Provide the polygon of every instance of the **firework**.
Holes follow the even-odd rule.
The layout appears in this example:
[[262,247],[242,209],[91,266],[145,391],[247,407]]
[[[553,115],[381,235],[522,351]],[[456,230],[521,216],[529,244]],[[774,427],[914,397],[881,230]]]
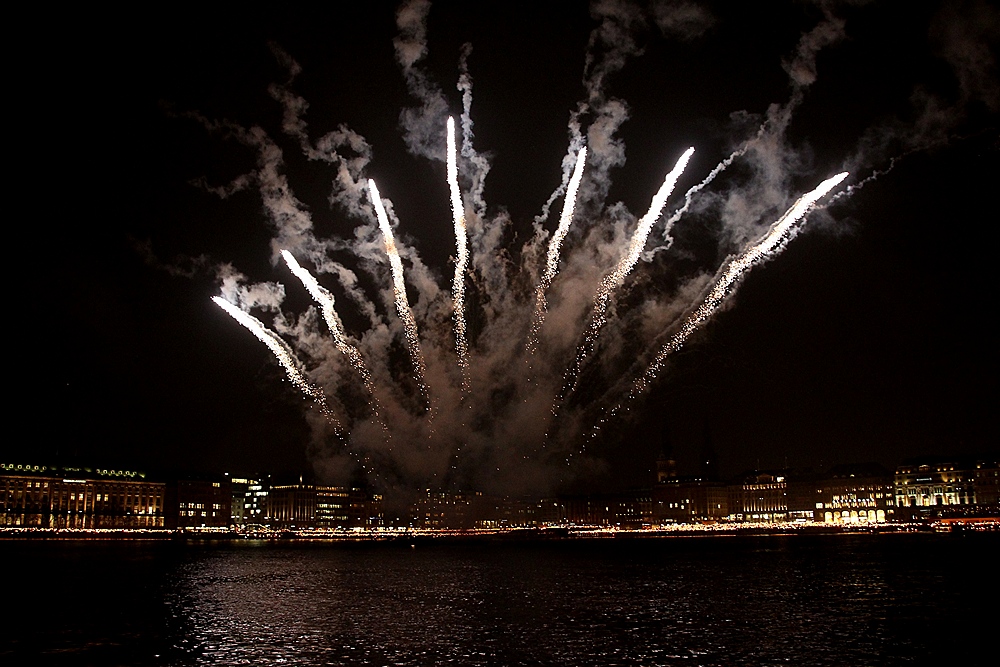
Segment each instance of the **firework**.
[[639,220],[626,252],[615,268],[602,279],[596,293],[590,323],[573,363],[567,372],[567,376],[557,402],[565,399],[566,395],[574,390],[584,363],[593,349],[601,329],[606,321],[606,314],[610,299],[614,291],[622,285],[637,263],[645,245],[653,225],[659,218],[668,198],[694,152],[694,147],[687,149],[676,162],[674,167],[666,176],[662,185],[653,198],[647,213]]
[[[292,273],[300,280],[311,296],[320,306],[323,317],[333,338],[334,344],[341,353],[346,356],[352,366],[361,377],[365,387],[374,401],[376,396],[371,374],[367,368],[360,352],[356,347],[348,342],[341,321],[334,308],[334,298],[332,294],[320,285],[311,273],[299,265],[293,256],[286,250],[282,250],[281,254]],[[378,410],[376,405],[376,416]]]
[[404,280],[403,268],[390,224],[374,179],[368,179],[371,200],[375,208],[391,269],[394,298],[397,314],[402,322],[405,339],[411,359],[416,383],[425,401],[425,408],[430,409],[428,390],[426,383],[426,366],[421,350],[416,323],[407,297]]
[[573,216],[576,198],[586,160],[586,147],[582,147],[579,153],[573,174],[566,191],[565,199],[559,223],[549,243],[544,272],[536,290],[536,297],[535,308],[532,322],[529,332],[527,349],[531,354],[537,349],[539,332],[544,320],[546,309],[546,292],[557,272],[562,242],[568,232]]
[[465,274],[468,262],[467,233],[465,215],[458,182],[457,155],[454,118],[449,117],[447,124],[447,172],[454,223],[457,251],[452,289],[454,306],[454,327],[457,356],[462,375],[462,390],[468,392],[470,388],[465,312]]
[[[455,239],[440,240],[431,257],[453,256],[453,267],[428,266],[403,231],[410,216],[400,222],[370,176],[376,166],[372,144],[345,123],[326,130],[308,127],[306,101],[291,89],[301,68],[286,53],[287,81],[270,89],[283,111],[280,131],[295,141],[279,142],[261,127],[202,121],[205,126],[258,152],[253,170],[219,191],[221,195],[251,185],[258,188],[284,260],[310,294],[323,318],[288,315],[295,324],[273,333],[260,328],[255,335],[273,350],[295,385],[325,406],[328,401],[344,424],[350,448],[369,457],[394,483],[414,488],[474,488],[507,494],[549,488],[563,477],[562,460],[578,452],[594,417],[627,410],[695,331],[718,312],[751,268],[779,252],[820,197],[827,203],[846,175],[834,177],[799,199],[785,188],[797,176],[794,146],[786,131],[806,85],[794,84],[789,102],[775,101],[765,113],[740,116],[761,128],[724,153],[683,192],[676,190],[695,150],[682,150],[644,211],[630,211],[611,182],[613,172],[632,178],[620,130],[629,108],[603,88],[624,57],[607,42],[607,24],[592,35],[585,67],[586,95],[569,114],[569,139],[549,194],[533,223],[485,200],[490,158],[474,146],[470,46],[463,46],[459,66],[460,103],[426,71],[425,14],[408,13],[395,51],[413,104],[399,114],[402,139],[411,155],[442,171],[448,186],[435,195],[442,210],[426,216],[443,233],[448,204]],[[315,191],[308,205],[296,197],[286,175],[299,172],[303,157],[333,168],[328,197],[332,210],[314,224]],[[239,286],[238,299],[223,291],[233,304],[284,308],[273,282]],[[674,228],[693,210],[716,223],[674,242]],[[720,265],[706,243],[751,237]],[[680,261],[673,267],[638,261],[669,249]],[[353,371],[333,377],[326,362],[343,354]],[[327,398],[312,383],[346,381],[365,388],[371,403],[351,387],[323,385]],[[550,209],[563,196],[559,220],[544,232]],[[778,219],[761,234],[739,237],[749,226]],[[815,52],[809,40],[794,58],[807,59]],[[811,71],[810,62],[787,68],[791,74]],[[657,286],[649,291],[636,289],[622,296],[631,283]],[[294,257],[315,262],[313,273],[298,265]],[[862,180],[837,196],[844,197],[868,181]],[[289,354],[292,349],[303,356],[304,367]],[[338,231],[321,238],[318,229]],[[380,162],[380,174],[394,167]]]
[[302,392],[314,400],[322,412],[333,424],[338,434],[343,431],[339,421],[329,408],[324,394],[320,389],[305,379],[299,369],[301,365],[290,348],[277,334],[267,329],[261,321],[245,312],[222,297],[216,296],[211,299],[238,322],[246,328],[270,349],[285,371],[290,381]]
[[708,319],[730,293],[734,285],[755,265],[780,252],[796,225],[806,215],[816,202],[844,180],[850,174],[843,172],[824,181],[812,191],[803,196],[777,221],[773,224],[763,238],[721,269],[707,296],[688,317],[677,332],[660,348],[653,361],[640,378],[636,381],[630,394],[630,398],[642,393],[663,366],[667,357],[681,348],[688,337]]

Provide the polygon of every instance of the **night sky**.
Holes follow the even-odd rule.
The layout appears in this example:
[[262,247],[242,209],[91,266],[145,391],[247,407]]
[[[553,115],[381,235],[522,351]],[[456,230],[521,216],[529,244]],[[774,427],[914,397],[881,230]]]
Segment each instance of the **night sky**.
[[[749,469],[875,461],[892,468],[904,457],[995,451],[997,398],[994,272],[999,93],[996,63],[1000,15],[989,3],[655,3],[651,6],[434,2],[426,19],[426,55],[413,66],[456,118],[462,113],[459,58],[467,42],[476,151],[489,157],[484,228],[509,213],[503,239],[522,304],[532,305],[534,283],[517,270],[533,237],[532,221],[561,181],[571,113],[589,99],[582,123],[594,151],[599,106],[624,101],[629,115],[606,139],[624,148],[624,164],[608,166],[609,184],[592,181],[563,246],[565,269],[553,284],[551,335],[573,332],[570,302],[592,300],[596,280],[613,265],[665,175],[688,145],[697,150],[667,204],[666,215],[722,160],[766,127],[760,146],[705,188],[673,229],[674,245],[637,265],[615,301],[621,325],[611,324],[565,413],[580,418],[580,429],[559,431],[554,458],[570,453],[575,465],[540,472],[523,488],[510,480],[532,476],[504,457],[525,459],[513,425],[494,430],[485,407],[469,408],[477,436],[459,463],[418,465],[409,421],[396,419],[396,454],[366,443],[355,451],[376,452],[392,484],[463,484],[493,491],[620,487],[648,483],[656,454],[668,440],[683,472],[696,473],[699,453],[709,439],[725,476]],[[228,263],[250,283],[283,284],[282,318],[293,326],[311,306],[305,290],[271,252],[277,224],[265,209],[257,182],[223,199],[211,192],[259,169],[258,151],[208,123],[262,129],[283,155],[278,170],[312,222],[315,238],[356,240],[372,223],[329,201],[337,165],[305,158],[297,139],[282,131],[283,107],[268,90],[274,84],[308,102],[305,131],[312,142],[342,126],[363,137],[373,152],[364,170],[394,207],[399,242],[416,251],[448,301],[455,248],[443,162],[409,152],[400,111],[420,107],[395,56],[396,4],[329,3],[324,9],[169,10],[121,30],[110,15],[80,12],[44,33],[23,34],[21,48],[10,54],[15,178],[9,222],[26,233],[13,262],[15,305],[8,320],[13,424],[22,426],[2,444],[2,460],[41,464],[60,462],[174,471],[311,472],[336,480],[347,459],[266,348],[209,300],[220,293],[219,267]],[[752,270],[722,310],[676,354],[651,390],[578,453],[603,391],[641,371],[670,329],[662,313],[692,302],[685,281],[712,274],[818,182],[848,168],[851,186],[891,166],[891,170],[809,217],[781,254]],[[347,242],[328,255],[356,273],[393,337],[387,357],[404,395],[408,360],[395,313],[386,301],[388,262],[360,261]],[[474,372],[515,365],[476,349],[500,327],[484,313],[486,279],[474,269],[467,280]],[[480,394],[517,425],[520,384],[480,379]],[[331,274],[322,275],[355,342],[371,328]],[[450,329],[425,325],[414,302],[422,337],[450,350]],[[454,450],[448,402],[443,398],[435,437]],[[331,358],[344,390],[357,401],[360,384]],[[571,361],[575,338],[566,349],[548,348],[553,369]],[[542,227],[551,235],[563,203],[559,196]],[[646,250],[662,245],[664,215],[653,229]],[[302,68],[290,84],[283,52]],[[444,154],[443,121],[430,149]],[[268,324],[276,312],[252,311]]]

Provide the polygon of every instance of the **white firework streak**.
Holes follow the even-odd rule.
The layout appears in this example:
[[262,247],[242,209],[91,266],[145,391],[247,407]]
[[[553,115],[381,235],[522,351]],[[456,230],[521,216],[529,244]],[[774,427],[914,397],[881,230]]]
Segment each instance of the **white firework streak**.
[[670,233],[673,226],[688,210],[695,194],[707,186],[723,171],[730,166],[735,159],[743,155],[749,147],[748,143],[731,154],[714,168],[703,181],[689,189],[685,196],[683,206],[676,211],[665,221],[664,226],[663,237],[669,244],[673,242]]
[[406,295],[402,265],[385,209],[382,203],[375,181],[369,178],[369,191],[376,213],[390,263],[395,301],[397,313],[403,325],[404,335],[411,358],[416,382],[426,404],[426,409],[430,409],[428,390],[425,379],[426,367],[420,347],[416,323]]
[[450,197],[454,223],[457,251],[452,289],[454,305],[454,320],[455,338],[458,361],[462,375],[462,390],[467,394],[470,390],[470,384],[465,312],[465,275],[469,256],[465,213],[458,182],[457,153],[454,118],[449,117],[447,123],[447,175],[450,191]]
[[591,429],[590,440],[597,436],[603,427],[633,400],[647,390],[665,364],[668,357],[682,348],[687,339],[706,321],[710,318],[731,292],[734,285],[754,266],[780,251],[797,223],[810,211],[817,201],[828,193],[848,176],[848,172],[843,172],[824,181],[811,192],[799,198],[789,210],[774,223],[762,239],[720,270],[715,282],[702,302],[686,319],[678,331],[663,345],[642,375],[634,381],[626,399],[605,413]]
[[678,160],[672,170],[667,174],[663,183],[651,202],[649,210],[640,220],[629,244],[628,252],[619,262],[615,269],[603,278],[595,296],[593,311],[589,327],[579,348],[573,364],[567,373],[567,378],[559,397],[560,401],[576,388],[583,364],[595,345],[600,330],[606,321],[606,311],[612,293],[622,285],[637,263],[645,245],[653,225],[660,216],[668,198],[695,150],[693,147],[686,150]]
[[289,379],[297,388],[316,402],[324,416],[334,425],[338,435],[342,437],[343,430],[339,421],[330,409],[326,401],[326,397],[320,388],[307,381],[298,369],[301,365],[288,345],[275,333],[266,328],[262,322],[222,297],[216,296],[211,299],[238,322],[246,328],[270,349],[284,369]]
[[527,350],[531,355],[537,350],[539,332],[544,320],[547,306],[546,293],[557,272],[560,257],[561,245],[568,232],[573,216],[575,208],[575,202],[586,160],[587,149],[583,146],[578,155],[576,165],[567,189],[564,203],[559,223],[549,243],[547,254],[545,271],[536,289],[536,304],[527,344]]
[[755,265],[780,251],[797,223],[804,218],[818,200],[828,193],[848,176],[848,172],[843,172],[824,181],[815,189],[802,197],[773,225],[765,236],[724,268],[702,303],[690,314],[681,327],[659,351],[653,361],[641,377],[636,380],[629,395],[630,399],[643,392],[662,368],[667,357],[681,348],[689,336],[711,317],[728,295],[734,284]]
[[348,342],[341,321],[334,308],[334,297],[328,290],[321,286],[313,275],[307,270],[302,268],[288,250],[282,250],[281,254],[292,272],[300,281],[315,301],[320,305],[323,317],[333,338],[334,343],[338,350],[348,358],[349,362],[362,378],[365,387],[371,396],[375,407],[375,415],[379,415],[379,408],[375,394],[373,380],[360,352],[356,347]]

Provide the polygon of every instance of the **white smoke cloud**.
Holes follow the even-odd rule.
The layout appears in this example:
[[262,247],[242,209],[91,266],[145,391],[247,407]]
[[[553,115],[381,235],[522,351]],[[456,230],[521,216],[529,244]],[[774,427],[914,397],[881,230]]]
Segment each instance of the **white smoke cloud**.
[[651,9],[656,25],[664,36],[685,41],[690,41],[700,37],[714,25],[715,19],[708,9],[688,0],[658,0],[652,3]]
[[1000,110],[1000,78],[997,73],[995,48],[1000,42],[1000,11],[995,4],[979,1],[945,3],[936,17],[931,28],[931,37],[937,44],[942,57],[951,65],[958,81],[960,93],[959,105],[963,106],[978,99],[992,111]]
[[427,54],[426,35],[426,25],[431,3],[427,0],[406,0],[398,10],[396,17],[399,33],[394,42],[397,58],[402,70],[409,92],[419,102],[419,106],[404,109],[400,115],[400,124],[403,130],[403,137],[410,152],[437,161],[444,161],[446,157],[439,140],[440,129],[449,115],[448,104],[440,89],[417,64]]
[[248,278],[229,264],[224,264],[217,267],[217,277],[222,295],[231,303],[238,305],[242,310],[247,311],[256,308],[267,311],[280,312],[281,305],[285,298],[285,290],[282,284],[269,282],[245,284]]

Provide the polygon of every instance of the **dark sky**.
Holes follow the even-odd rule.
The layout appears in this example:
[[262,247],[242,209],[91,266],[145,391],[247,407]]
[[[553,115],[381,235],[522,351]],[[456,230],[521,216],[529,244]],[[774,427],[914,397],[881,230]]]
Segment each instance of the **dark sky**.
[[[701,209],[676,223],[674,247],[638,265],[618,300],[619,310],[684,301],[672,292],[688,277],[715,270],[805,192],[848,165],[853,185],[879,170],[894,169],[809,218],[781,255],[753,269],[721,313],[694,335],[632,411],[588,445],[590,482],[603,488],[643,483],[667,431],[683,472],[695,472],[699,450],[709,437],[725,475],[755,467],[810,466],[873,460],[893,468],[905,456],[971,454],[996,449],[996,334],[987,320],[994,309],[998,94],[995,64],[999,14],[986,3],[879,3],[661,3],[621,12],[634,20],[587,47],[600,19],[582,4],[513,9],[510,3],[434,3],[427,19],[427,56],[418,64],[457,116],[463,108],[456,84],[461,46],[470,42],[476,149],[491,156],[485,191],[488,218],[507,210],[512,220],[504,245],[515,260],[531,233],[531,221],[560,181],[570,113],[586,98],[584,68],[588,50],[600,66],[625,39],[636,46],[603,80],[602,98],[626,101],[630,115],[613,136],[625,146],[625,164],[611,168],[608,194],[563,244],[567,258],[610,221],[606,208],[622,201],[634,218],[641,216],[666,173],[686,146],[698,149],[667,206],[667,212],[776,109],[789,108],[790,120],[770,146],[781,159],[775,189],[761,186],[763,163],[743,163],[705,189]],[[282,108],[267,91],[289,79],[270,46],[278,45],[302,67],[289,89],[309,102],[308,135],[314,140],[344,123],[374,148],[365,172],[393,203],[403,237],[449,290],[455,253],[443,164],[407,152],[399,111],[416,105],[393,53],[396,5],[330,3],[325,9],[171,10],[121,29],[110,15],[71,15],[50,32],[23,35],[9,92],[16,177],[9,223],[28,230],[12,261],[16,309],[11,310],[13,424],[23,426],[2,445],[2,460],[41,463],[52,461],[186,471],[309,471],[320,455],[306,414],[310,404],[287,381],[267,349],[208,300],[219,292],[217,266],[229,262],[251,281],[285,284],[287,317],[305,312],[309,298],[284,266],[271,264],[272,223],[254,186],[223,200],[192,183],[220,186],[257,168],[254,150],[191,119],[188,114],[265,130],[283,151],[282,173],[314,223],[316,237],[352,239],[362,221],[328,202],[334,168],[306,158],[282,128]],[[624,360],[648,359],[663,338],[629,334],[600,370],[599,386],[633,371]],[[814,32],[815,81],[795,87],[789,77],[808,32],[832,25],[830,39]],[[732,228],[720,213],[743,191],[778,196]],[[348,334],[364,334],[365,321],[340,298]],[[470,329],[487,332],[490,323],[470,298]],[[558,198],[544,227],[552,232],[563,200]],[[508,448],[509,430],[490,446]],[[662,237],[662,217],[646,248]],[[491,400],[510,388],[499,381]]]

